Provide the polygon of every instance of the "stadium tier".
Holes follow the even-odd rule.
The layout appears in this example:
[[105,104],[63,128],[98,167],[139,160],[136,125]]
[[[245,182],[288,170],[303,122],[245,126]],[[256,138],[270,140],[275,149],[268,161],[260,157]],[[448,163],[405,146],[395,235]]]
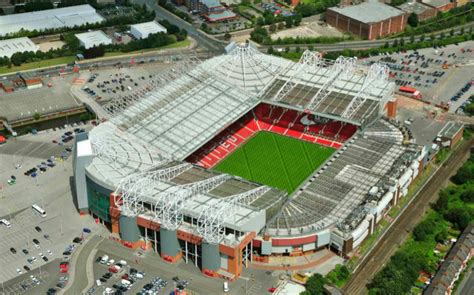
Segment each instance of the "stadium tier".
[[387,210],[406,194],[409,184],[418,175],[423,157],[421,149],[411,144],[409,134],[396,123],[383,118],[386,105],[392,100],[393,84],[387,81],[388,69],[376,63],[369,68],[356,66],[354,59],[340,58],[333,62],[323,60],[318,53],[306,51],[298,63],[260,53],[248,44],[227,46],[227,53],[202,62],[179,65],[160,79],[143,98],[126,99],[122,97],[107,104],[106,109],[113,117],[85,134],[77,134],[74,161],[74,173],[78,208],[100,219],[109,226],[114,237],[128,247],[141,247],[154,250],[169,262],[183,261],[197,265],[206,275],[236,278],[247,263],[268,261],[272,255],[300,255],[328,246],[345,254],[349,253],[372,232]]

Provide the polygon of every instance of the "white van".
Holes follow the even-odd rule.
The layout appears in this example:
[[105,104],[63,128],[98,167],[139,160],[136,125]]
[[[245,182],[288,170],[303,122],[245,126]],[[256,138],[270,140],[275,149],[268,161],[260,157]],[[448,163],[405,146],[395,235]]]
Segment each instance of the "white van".
[[105,256],[102,256],[100,263],[102,264],[106,264],[107,263],[109,258],[108,255],[103,255]]
[[1,219],[0,222],[0,224],[4,224],[7,228],[10,228],[11,227],[11,223],[9,221],[5,219]]
[[128,263],[124,260],[121,260],[117,262],[123,266],[126,266],[127,264]]
[[227,293],[230,291],[228,284],[228,283],[226,280],[223,284],[223,290],[226,294]]

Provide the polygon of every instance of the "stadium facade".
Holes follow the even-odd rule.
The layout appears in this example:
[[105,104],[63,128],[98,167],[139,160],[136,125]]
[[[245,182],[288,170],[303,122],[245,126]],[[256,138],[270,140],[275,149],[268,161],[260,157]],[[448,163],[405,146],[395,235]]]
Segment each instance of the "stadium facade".
[[[76,137],[74,166],[77,206],[108,225],[115,237],[130,248],[143,247],[157,252],[165,260],[172,263],[182,259],[187,263],[194,263],[205,275],[235,278],[241,274],[243,268],[253,261],[266,262],[274,255],[304,255],[328,246],[344,256],[354,250],[375,228],[388,209],[406,195],[410,184],[424,166],[424,150],[412,143],[408,130],[385,116],[394,113],[393,83],[388,82],[388,68],[377,63],[368,68],[357,66],[355,59],[342,57],[333,62],[323,60],[317,52],[305,51],[299,63],[260,53],[250,45],[229,44],[226,54],[201,62],[184,60],[162,76],[159,87],[141,99],[121,98],[104,106],[112,117],[89,132]],[[336,152],[289,196],[283,191],[234,176],[216,172],[212,168],[242,143],[260,130],[269,131],[336,148]]]

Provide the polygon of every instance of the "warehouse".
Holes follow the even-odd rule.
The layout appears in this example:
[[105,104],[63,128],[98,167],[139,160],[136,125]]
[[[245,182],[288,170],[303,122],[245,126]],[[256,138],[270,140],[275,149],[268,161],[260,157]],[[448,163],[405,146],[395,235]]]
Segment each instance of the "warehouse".
[[385,4],[378,2],[365,2],[358,5],[350,6],[341,8],[337,7],[329,8],[326,13],[326,20],[328,24],[337,28],[340,30],[354,34],[370,40],[396,33],[403,31],[406,25],[407,19],[405,12]]
[[401,10],[405,12],[409,15],[413,13],[416,14],[419,21],[423,21],[436,17],[437,13],[437,11],[435,8],[431,7],[419,2],[413,1],[409,2],[407,2],[397,7]]
[[92,24],[104,21],[103,17],[99,15],[93,7],[89,5],[78,5],[69,7],[24,13],[0,16],[0,36],[16,33],[22,29],[29,31],[37,30],[38,31],[68,27],[70,28],[87,24]]
[[6,57],[10,58],[13,54],[20,52],[29,52],[27,51],[35,52],[39,50],[39,46],[33,43],[30,39],[26,37],[21,37],[23,38],[18,38],[5,40],[1,40],[0,43],[0,58],[2,57]]
[[167,33],[167,29],[155,21],[154,21],[143,23],[131,25],[130,31],[133,36],[137,39],[146,39],[151,34],[163,33]]
[[88,49],[102,45],[111,45],[113,40],[102,31],[98,30],[99,31],[93,31],[84,33],[76,34],[75,33],[76,38],[78,38],[80,42],[80,45],[86,49]]

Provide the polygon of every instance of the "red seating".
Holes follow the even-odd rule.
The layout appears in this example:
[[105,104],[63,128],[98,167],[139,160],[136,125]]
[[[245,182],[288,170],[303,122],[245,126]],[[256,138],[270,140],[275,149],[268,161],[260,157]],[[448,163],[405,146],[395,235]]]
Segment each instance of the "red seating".
[[305,113],[266,104],[262,103],[238,121],[227,128],[193,154],[187,160],[206,168],[212,168],[257,132],[266,130],[287,136],[335,148],[340,148],[343,142],[349,139],[357,130],[357,126],[336,121],[331,121],[327,123],[304,125],[301,119],[308,115]]

